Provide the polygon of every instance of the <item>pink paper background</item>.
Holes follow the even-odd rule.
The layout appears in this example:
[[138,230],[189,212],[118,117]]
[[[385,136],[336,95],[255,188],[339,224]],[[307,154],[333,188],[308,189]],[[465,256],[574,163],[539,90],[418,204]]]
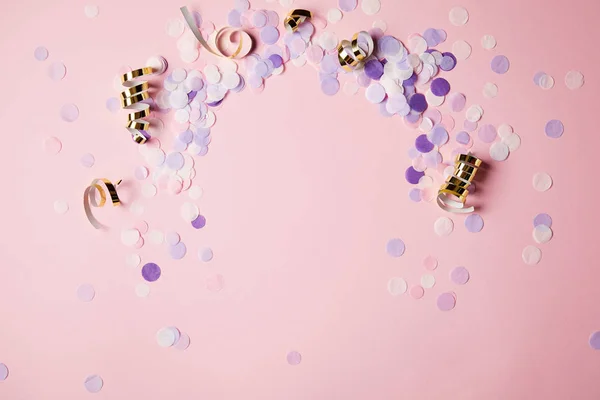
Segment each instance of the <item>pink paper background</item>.
[[[196,232],[179,217],[179,208],[188,195],[141,198],[150,228],[179,231],[189,251],[184,261],[171,261],[165,248],[147,243],[139,252],[143,262],[157,262],[164,270],[148,298],[136,298],[133,286],[142,281],[139,270],[125,265],[125,256],[135,251],[120,244],[119,231],[137,220],[124,207],[101,213],[116,228],[107,234],[92,229],[80,206],[83,189],[93,177],[124,178],[123,196],[126,204],[141,197],[132,170],[144,161],[122,127],[125,116],[106,111],[105,100],[116,94],[111,81],[121,65],[141,66],[150,55],[161,54],[174,66],[182,66],[174,39],[165,34],[166,19],[179,17],[179,2],[155,1],[143,3],[99,0],[100,15],[91,21],[82,14],[85,2],[27,0],[5,7],[0,27],[3,64],[1,101],[3,193],[1,200],[3,239],[0,243],[0,360],[10,368],[9,378],[0,384],[1,400],[139,399],[455,399],[600,399],[600,353],[588,347],[588,335],[600,327],[597,248],[597,150],[600,143],[596,120],[598,84],[598,1],[463,1],[472,16],[465,27],[452,27],[447,16],[454,1],[403,2],[384,0],[380,15],[368,17],[358,9],[328,28],[344,38],[382,18],[399,39],[431,27],[447,29],[448,41],[439,48],[449,51],[454,40],[463,39],[473,44],[473,56],[447,75],[454,89],[467,94],[469,104],[482,104],[488,124],[510,123],[524,140],[521,148],[504,163],[495,163],[475,196],[486,224],[481,234],[466,233],[462,217],[454,217],[455,231],[448,238],[435,236],[432,223],[444,213],[432,203],[412,204],[403,175],[415,133],[398,118],[386,119],[360,95],[324,97],[313,68],[288,66],[282,76],[270,78],[263,93],[230,94],[218,113],[209,155],[196,161],[196,180],[206,193],[198,203],[209,224]],[[421,259],[430,254],[438,257],[437,284],[420,300],[388,295],[387,280],[399,275],[416,285],[424,271]],[[531,243],[532,220],[539,211],[551,214],[555,239],[541,246],[543,258],[538,266],[526,266],[521,260],[522,248]],[[154,333],[165,326],[176,326],[190,335],[193,344],[184,352],[157,346]],[[230,3],[204,0],[189,4],[218,26],[225,22]],[[554,187],[546,193],[534,192],[531,183],[533,173],[546,170],[554,179]],[[580,69],[587,78],[584,88],[569,92],[562,80],[569,69]],[[438,293],[455,290],[459,302],[452,312],[440,312],[435,304]],[[506,54],[511,61],[510,73],[499,77],[488,68],[493,54]],[[457,265],[465,265],[472,275],[469,284],[458,288],[449,281],[448,272]],[[567,130],[562,138],[554,141],[543,134],[545,122],[561,118]],[[45,73],[51,61],[63,60],[69,72],[62,82],[52,82]],[[386,241],[401,236],[408,247],[402,259],[385,255]],[[546,92],[533,85],[532,76],[541,70],[556,77],[556,87]],[[86,376],[99,373],[106,382],[101,393],[89,395],[82,384]],[[58,118],[62,103],[77,103],[81,117],[72,124]],[[61,138],[64,150],[57,156],[44,155],[42,143],[48,135]],[[78,302],[75,289],[84,282],[94,285],[97,297],[90,303]],[[336,2],[311,0],[293,4],[323,14]],[[226,286],[218,294],[205,289],[205,278],[222,273]],[[480,90],[487,81],[496,82],[500,91],[496,99],[484,99]],[[212,263],[200,263],[195,252],[207,244],[216,252]],[[499,40],[495,51],[482,50],[478,40],[488,32]],[[33,59],[33,50],[41,44],[50,49],[50,59],[41,63]],[[71,211],[59,216],[52,210],[55,199],[67,200]],[[293,349],[303,354],[300,366],[288,366],[285,355]],[[80,167],[79,158],[88,151],[96,156],[93,169]],[[251,7],[275,9],[283,18],[285,8],[256,0]],[[474,151],[488,161],[487,145],[476,144]],[[141,34],[131,34],[139,21]],[[455,114],[458,127],[464,115]]]

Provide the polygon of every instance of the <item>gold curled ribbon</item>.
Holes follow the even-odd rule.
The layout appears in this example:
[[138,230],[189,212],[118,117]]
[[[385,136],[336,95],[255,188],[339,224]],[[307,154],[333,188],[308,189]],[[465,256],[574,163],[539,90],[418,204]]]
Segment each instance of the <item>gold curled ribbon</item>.
[[475,209],[473,206],[469,207],[465,207],[465,203],[469,192],[468,188],[470,187],[478,170],[482,164],[481,160],[469,154],[460,154],[456,156],[454,174],[449,176],[438,192],[437,203],[443,210],[454,213],[472,213]]
[[126,127],[130,132],[134,141],[139,144],[145,143],[150,137],[148,131],[150,123],[143,119],[150,115],[150,105],[142,102],[150,97],[148,92],[149,88],[148,82],[136,80],[137,78],[153,74],[154,71],[152,67],[145,67],[125,73],[121,77],[122,85],[126,88],[121,93],[121,108],[132,111],[128,115],[128,121]]
[[[120,200],[116,189],[121,182],[121,179],[114,185],[110,180],[103,178],[99,178],[92,181],[89,186],[85,189],[83,198],[84,210],[89,221],[93,225],[95,229],[106,229],[107,227],[100,223],[94,216],[91,210],[91,207],[100,208],[106,204],[108,194],[114,207],[120,205]],[[96,197],[96,192],[98,192],[100,196],[100,202],[97,202]]]
[[290,11],[284,20],[284,25],[287,31],[290,33],[296,32],[299,26],[307,19],[312,19],[312,12],[308,10],[302,9],[295,9]]
[[[342,40],[338,46],[337,50],[338,52],[338,58],[341,66],[345,71],[350,72],[356,68],[362,66],[363,62],[374,52],[374,41],[371,35],[365,31],[361,31],[354,34],[351,41],[346,40]],[[362,49],[359,45],[359,39],[362,39],[367,45],[367,50]]]
[[[201,45],[203,47],[212,54],[216,56],[232,59],[240,59],[246,56],[252,49],[253,42],[251,37],[248,33],[241,29],[227,26],[219,29],[210,44],[205,40],[199,30],[193,17],[185,5],[180,10],[188,26]],[[234,43],[232,37],[235,33],[239,33],[239,42],[236,49],[229,55],[222,49],[220,44],[222,39],[227,39],[229,43]]]

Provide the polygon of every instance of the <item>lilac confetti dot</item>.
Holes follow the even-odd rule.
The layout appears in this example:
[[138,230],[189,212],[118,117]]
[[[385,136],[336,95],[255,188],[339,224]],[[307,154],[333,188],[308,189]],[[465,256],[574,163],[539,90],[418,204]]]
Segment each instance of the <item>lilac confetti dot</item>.
[[589,343],[590,347],[596,350],[600,350],[600,331],[596,331],[591,334],[589,338]]
[[424,95],[420,93],[417,93],[410,97],[409,102],[411,109],[419,113],[420,113],[424,112],[427,108],[428,107],[426,99]]
[[8,377],[9,373],[8,367],[3,363],[0,363],[0,381],[4,381]]
[[496,139],[497,135],[497,131],[495,127],[490,124],[486,124],[481,126],[478,132],[478,136],[481,141],[485,143],[491,143]]
[[411,76],[407,79],[403,81],[403,86],[408,86],[413,87],[415,84],[418,78],[418,75],[413,72]]
[[470,134],[464,131],[459,131],[461,132],[458,132],[455,139],[459,144],[467,145],[470,141]]
[[401,239],[397,238],[393,238],[388,241],[386,245],[386,250],[387,254],[393,257],[400,257],[404,254],[405,250],[405,245],[403,241]]
[[536,216],[533,221],[534,227],[536,227],[540,225],[544,225],[550,228],[552,227],[552,219],[550,215],[545,213],[541,213],[537,215]]
[[431,86],[431,90],[434,95],[441,97],[447,95],[450,91],[450,85],[448,81],[446,79],[442,78],[437,78],[432,81]]
[[433,28],[429,28],[423,33],[423,37],[426,41],[429,47],[431,48],[436,46],[440,43],[441,39],[439,32],[435,29]]
[[551,120],[546,123],[545,127],[545,131],[546,135],[547,136],[551,138],[559,138],[563,135],[564,131],[564,127],[563,123],[559,120]]
[[449,311],[455,308],[456,302],[456,298],[454,294],[449,292],[445,293],[443,293],[438,296],[437,303],[438,308],[442,311]]
[[302,357],[300,353],[296,351],[290,351],[287,355],[287,361],[289,365],[297,365],[301,363],[301,361]]
[[410,190],[409,194],[409,198],[414,202],[420,202],[422,199],[421,194],[421,190],[418,188],[414,188]]
[[279,31],[274,27],[269,25],[261,29],[260,34],[260,38],[263,43],[268,44],[274,44],[278,41],[279,37]]
[[464,223],[466,228],[469,232],[474,233],[480,232],[483,228],[484,224],[484,222],[482,218],[479,214],[472,214],[468,216],[467,216]]
[[98,375],[91,375],[93,376],[88,376],[85,380],[84,385],[87,391],[91,393],[96,393],[100,391],[102,389],[103,385],[103,379]]
[[241,19],[240,20],[241,14],[239,10],[233,9],[228,14],[228,24],[233,27],[240,27],[242,26]]
[[458,285],[462,285],[466,284],[469,280],[470,279],[470,275],[468,271],[465,267],[461,266],[457,267],[456,267],[451,271],[450,275],[450,278],[452,282]]
[[204,227],[206,224],[206,219],[204,216],[200,215],[198,217],[191,222],[192,226],[196,229],[200,229]]
[[166,164],[170,169],[177,170],[181,169],[184,165],[185,164],[185,160],[182,154],[178,152],[172,152],[167,155],[166,160]]
[[182,242],[180,242],[170,247],[169,252],[172,259],[176,259],[177,260],[181,259],[186,255],[187,251],[186,245]]
[[427,136],[431,142],[435,145],[439,147],[444,145],[448,141],[449,137],[448,133],[444,126],[438,125],[436,125]]
[[446,52],[442,53],[443,56],[440,64],[440,68],[444,71],[450,71],[454,69],[457,63],[457,59],[456,58],[452,53],[448,52]]
[[116,97],[112,97],[108,99],[107,99],[105,104],[107,109],[111,112],[114,113],[115,113],[120,109],[120,105],[119,101]]
[[415,147],[419,152],[424,153],[428,153],[434,149],[435,145],[429,141],[427,135],[423,134],[418,136],[415,140]]
[[344,12],[350,12],[357,8],[358,0],[339,0],[338,3],[340,9]]
[[47,48],[43,47],[44,46],[40,46],[35,49],[34,54],[35,59],[39,61],[43,61],[47,59],[49,54]]
[[321,89],[323,93],[329,96],[335,95],[339,90],[340,85],[339,82],[336,78],[330,77],[325,77],[321,82]]
[[179,140],[187,144],[189,144],[193,141],[194,135],[192,131],[188,129],[188,130],[181,132],[178,136]]
[[283,59],[280,55],[276,54],[273,54],[268,57],[268,58],[272,63],[274,68],[279,68],[282,64],[283,66]]
[[408,182],[412,184],[418,184],[420,178],[424,176],[424,172],[415,170],[414,167],[410,166],[405,172],[405,177]]
[[74,104],[66,104],[61,107],[60,114],[62,119],[67,122],[73,122],[77,119],[79,115],[79,111],[78,107]]
[[174,141],[172,150],[176,152],[182,152],[186,150],[188,146],[188,144],[183,141],[179,138],[176,138]]
[[367,62],[364,67],[364,71],[366,75],[370,78],[374,80],[379,80],[383,74],[384,70],[384,66],[383,65],[380,61],[376,59],[372,59]]
[[497,55],[492,59],[491,63],[491,67],[492,71],[498,74],[504,74],[508,71],[510,67],[510,63],[507,57],[503,55]]
[[142,275],[145,280],[149,282],[153,282],[159,279],[161,275],[161,270],[159,266],[157,264],[153,263],[146,263],[142,268]]
[[391,36],[383,36],[378,42],[379,48],[382,53],[387,56],[393,56],[399,53],[401,49],[401,43],[395,37]]
[[200,260],[204,262],[208,262],[212,260],[214,255],[212,249],[207,247],[203,248],[201,248],[198,252],[198,256]]

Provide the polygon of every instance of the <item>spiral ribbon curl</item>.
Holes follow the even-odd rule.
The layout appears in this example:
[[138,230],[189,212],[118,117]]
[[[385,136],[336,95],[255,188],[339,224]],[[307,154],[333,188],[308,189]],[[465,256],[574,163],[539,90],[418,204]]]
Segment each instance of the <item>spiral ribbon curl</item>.
[[443,210],[454,213],[472,213],[475,209],[473,206],[469,207],[465,207],[465,203],[469,192],[468,188],[470,187],[478,170],[482,164],[481,160],[469,154],[460,154],[456,157],[454,174],[449,176],[438,192],[437,203]]
[[296,32],[300,24],[301,24],[307,19],[312,19],[312,12],[308,10],[302,9],[295,9],[290,11],[284,20],[284,25],[287,31],[290,33]]
[[[99,208],[104,206],[107,201],[107,194],[109,195],[113,206],[120,206],[120,200],[116,189],[121,182],[121,179],[114,185],[110,180],[103,178],[99,179],[94,179],[86,189],[85,189],[83,198],[84,210],[89,221],[96,229],[106,229],[107,227],[100,223],[94,216],[92,212],[91,207]],[[100,196],[100,203],[96,199],[96,192],[98,192]]]
[[342,40],[338,46],[337,50],[338,52],[338,58],[341,66],[345,71],[350,72],[355,69],[362,66],[364,62],[374,51],[374,41],[371,35],[365,31],[361,31],[354,34],[351,41],[346,40]]
[[150,115],[150,105],[142,102],[150,97],[148,92],[149,86],[148,82],[136,79],[142,76],[150,75],[154,72],[152,67],[146,67],[134,70],[122,75],[121,81],[126,90],[121,92],[121,108],[132,111],[128,115],[128,122],[126,126],[131,133],[134,141],[139,144],[145,143],[150,137],[148,131],[150,123],[143,119]]

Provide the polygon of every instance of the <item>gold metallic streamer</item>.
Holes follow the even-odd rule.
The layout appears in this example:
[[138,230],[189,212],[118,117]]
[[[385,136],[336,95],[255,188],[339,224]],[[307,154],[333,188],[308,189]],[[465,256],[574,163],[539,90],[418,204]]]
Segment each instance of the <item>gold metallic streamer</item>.
[[[362,66],[364,61],[374,52],[374,41],[371,35],[365,31],[361,31],[354,34],[351,41],[346,40],[342,40],[338,46],[337,50],[338,52],[338,57],[340,64],[345,71],[350,72],[356,68]],[[367,49],[366,51],[359,46],[359,39],[367,43]]]
[[299,25],[303,23],[306,19],[311,19],[312,15],[311,11],[303,9],[295,9],[290,11],[284,20],[284,25],[287,31],[290,33],[297,31]]
[[437,201],[438,205],[446,211],[454,213],[470,213],[474,211],[474,207],[465,207],[466,200],[469,193],[468,189],[472,183],[475,176],[482,164],[481,160],[469,154],[460,154],[456,157],[454,174],[449,176],[438,192]]
[[148,131],[150,123],[143,119],[150,115],[150,105],[142,102],[150,97],[148,92],[149,86],[148,82],[138,80],[137,78],[152,74],[154,71],[152,67],[146,67],[134,70],[122,75],[121,81],[126,90],[121,92],[121,105],[124,109],[132,111],[128,115],[128,121],[126,128],[131,132],[133,140],[139,144],[145,143],[150,137]]
[[[89,221],[96,229],[107,229],[107,227],[100,223],[94,216],[92,212],[91,207],[99,208],[104,206],[106,203],[108,194],[113,205],[116,206],[120,205],[120,201],[116,189],[121,182],[121,179],[114,185],[110,180],[103,178],[98,179],[94,179],[86,189],[85,189],[83,198],[84,210]],[[98,192],[100,196],[100,202],[97,202],[96,197],[96,192]]]
[[[216,35],[212,35],[213,39],[210,44],[205,40],[199,30],[193,17],[185,5],[180,10],[188,26],[201,45],[203,47],[212,54],[219,57],[223,57],[233,59],[240,59],[246,56],[252,49],[253,42],[251,37],[248,33],[241,29],[232,27],[224,27],[217,31]],[[232,37],[235,33],[239,33],[239,42],[236,49],[230,54],[228,56],[221,46],[221,40],[226,39],[229,43],[233,43]]]

